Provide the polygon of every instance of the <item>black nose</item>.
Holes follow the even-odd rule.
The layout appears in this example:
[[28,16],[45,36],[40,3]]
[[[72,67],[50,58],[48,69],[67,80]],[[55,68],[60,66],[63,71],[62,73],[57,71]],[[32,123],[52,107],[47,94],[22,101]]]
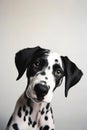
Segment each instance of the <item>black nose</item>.
[[38,98],[39,99],[43,99],[43,98],[48,92],[49,88],[45,85],[40,84],[36,84],[34,88],[36,94]]

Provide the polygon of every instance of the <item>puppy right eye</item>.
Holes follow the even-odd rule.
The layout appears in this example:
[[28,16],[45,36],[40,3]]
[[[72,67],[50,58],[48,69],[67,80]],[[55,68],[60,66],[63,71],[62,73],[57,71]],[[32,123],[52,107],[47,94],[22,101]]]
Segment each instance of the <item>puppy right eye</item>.
[[37,62],[36,60],[34,64],[33,62],[33,67],[35,68],[39,68],[40,64],[40,61],[38,59]]

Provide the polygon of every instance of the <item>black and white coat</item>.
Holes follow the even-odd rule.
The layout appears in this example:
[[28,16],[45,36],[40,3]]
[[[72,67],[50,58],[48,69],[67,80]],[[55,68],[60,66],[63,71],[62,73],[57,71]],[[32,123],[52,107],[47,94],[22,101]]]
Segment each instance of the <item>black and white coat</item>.
[[22,95],[18,100],[14,111],[7,125],[7,126],[6,130],[55,130],[53,116],[52,108],[50,103],[52,99],[53,95],[54,92],[57,87],[61,85],[64,76],[65,78],[65,97],[67,97],[68,91],[71,87],[75,85],[80,79],[82,75],[82,71],[71,61],[70,61],[68,57],[63,56],[59,56],[58,54],[47,49],[44,49],[39,47],[35,47],[33,48],[27,48],[22,50],[17,53],[15,57],[15,61],[18,72],[18,76],[17,80],[19,80],[21,78],[25,71],[26,71],[27,81],[27,85],[26,89]]

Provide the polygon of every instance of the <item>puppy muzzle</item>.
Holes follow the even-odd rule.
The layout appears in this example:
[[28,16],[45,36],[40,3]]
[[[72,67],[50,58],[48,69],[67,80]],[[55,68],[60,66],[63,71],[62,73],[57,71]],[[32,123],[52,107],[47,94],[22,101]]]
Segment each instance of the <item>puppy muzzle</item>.
[[46,96],[49,90],[49,87],[46,85],[40,84],[36,84],[34,88],[34,90],[38,99],[39,100],[43,100],[44,98],[44,96]]

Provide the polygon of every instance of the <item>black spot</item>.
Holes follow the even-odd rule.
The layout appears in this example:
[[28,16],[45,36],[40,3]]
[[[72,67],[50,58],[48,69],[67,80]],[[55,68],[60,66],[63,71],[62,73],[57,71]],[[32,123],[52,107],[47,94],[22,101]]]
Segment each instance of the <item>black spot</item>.
[[24,104],[23,109],[24,112],[26,110],[26,106]]
[[41,112],[41,115],[45,114],[44,113],[44,107]]
[[40,130],[43,130],[43,127],[41,125]]
[[49,77],[45,77],[46,81],[48,78]]
[[32,106],[30,106],[30,116],[32,114],[33,110]]
[[46,115],[45,118],[46,122],[48,119],[48,117]]
[[50,70],[50,66],[48,66],[49,71]]
[[55,62],[58,62],[58,59],[55,59]]
[[53,130],[55,129],[50,129]]
[[43,71],[42,73],[41,71],[41,75],[45,75],[47,74]]
[[29,121],[28,125],[32,124],[31,116],[30,118],[29,116]]
[[18,115],[21,119],[22,114],[21,116],[21,109],[23,108],[19,107],[18,114]]
[[25,111],[25,116],[29,115],[28,114],[28,110]]
[[53,118],[53,112],[51,107],[50,109],[52,116],[52,120]]
[[25,115],[23,120],[26,121],[26,118]]
[[49,111],[48,109],[46,112],[46,115]]
[[8,128],[11,123],[13,118],[13,117],[14,116],[11,116],[7,125]]
[[53,114],[52,107],[49,109],[51,110],[51,114]]
[[42,129],[45,130],[49,130],[49,126],[47,125]]
[[28,124],[29,125],[30,125],[29,121]]
[[46,108],[47,109],[49,109],[50,103],[47,103]]
[[36,123],[37,124],[35,120],[32,125],[32,127],[35,127]]
[[19,130],[17,123],[14,123],[12,126],[14,130]]

